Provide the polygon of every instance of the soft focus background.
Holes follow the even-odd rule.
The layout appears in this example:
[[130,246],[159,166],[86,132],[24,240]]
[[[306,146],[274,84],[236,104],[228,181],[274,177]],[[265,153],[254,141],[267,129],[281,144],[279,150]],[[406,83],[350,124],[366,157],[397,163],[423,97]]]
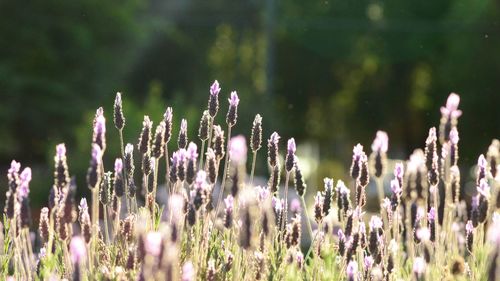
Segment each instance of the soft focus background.
[[[77,177],[80,192],[85,192],[85,172],[90,156],[91,121],[96,108],[103,105],[108,121],[107,168],[119,154],[118,141],[112,121],[112,106],[116,91],[123,92],[127,125],[125,129],[126,141],[136,144],[143,115],[148,113],[157,124],[167,106],[174,107],[175,135],[181,118],[188,118],[190,139],[196,139],[199,119],[207,101],[209,85],[217,78],[222,88],[219,121],[223,122],[227,106],[226,98],[231,90],[237,90],[241,99],[239,120],[234,132],[248,134],[254,115],[260,112],[264,119],[265,140],[274,129],[283,136],[283,145],[292,136],[297,139],[307,174],[310,192],[321,186],[323,176],[346,177],[353,146],[360,141],[367,153],[377,130],[382,129],[388,132],[390,139],[389,157],[404,160],[415,148],[423,146],[429,127],[439,125],[439,108],[452,90],[462,97],[460,107],[464,112],[459,122],[461,163],[465,180],[470,179],[469,169],[494,138],[500,137],[500,24],[500,2],[491,0],[464,1],[458,0],[426,1],[334,1],[220,0],[212,1],[188,0],[56,1],[52,0],[18,1],[0,0],[0,171],[6,171],[11,160],[15,159],[35,169],[31,196],[34,206],[46,204],[52,176],[53,157],[56,143],[65,142],[68,148],[71,173]],[[260,153],[258,175],[267,176],[264,148]],[[0,192],[5,192],[5,179],[2,175]]]

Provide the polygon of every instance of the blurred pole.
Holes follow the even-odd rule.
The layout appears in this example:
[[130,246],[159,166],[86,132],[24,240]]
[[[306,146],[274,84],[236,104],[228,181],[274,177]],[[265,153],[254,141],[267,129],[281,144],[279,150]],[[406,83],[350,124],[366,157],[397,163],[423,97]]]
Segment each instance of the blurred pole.
[[271,95],[274,90],[273,86],[274,84],[274,59],[275,37],[274,29],[275,27],[275,0],[266,0],[265,17],[265,25],[266,47],[266,91],[265,89],[266,94]]

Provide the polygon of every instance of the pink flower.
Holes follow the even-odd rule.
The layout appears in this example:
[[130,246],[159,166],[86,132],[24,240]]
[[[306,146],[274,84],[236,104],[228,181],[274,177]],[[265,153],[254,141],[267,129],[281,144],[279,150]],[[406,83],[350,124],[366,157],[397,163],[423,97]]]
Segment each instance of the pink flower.
[[221,89],[218,81],[216,79],[211,86],[210,89],[210,94],[213,96],[218,96],[219,92],[220,94]]
[[452,118],[457,118],[461,116],[462,112],[461,110],[457,110],[460,102],[460,98],[457,94],[453,93],[451,93],[448,98],[445,107],[441,107],[441,111],[442,115],[446,116],[450,116]]
[[71,257],[73,263],[78,263],[82,261],[86,256],[86,247],[84,239],[83,240],[80,236],[76,236],[71,239],[70,247],[70,251]]
[[20,198],[24,198],[28,196],[29,192],[29,184],[32,178],[32,173],[30,168],[28,167],[26,167],[22,172],[20,175],[20,185],[18,191],[18,195]]
[[239,101],[240,101],[236,91],[232,91],[230,95],[230,98],[228,99],[230,106],[237,107],[239,103]]
[[154,256],[159,256],[161,248],[162,240],[162,236],[160,232],[148,232],[146,236],[145,246],[145,250],[150,254]]
[[388,150],[388,141],[389,141],[387,133],[383,131],[377,131],[375,140],[373,142],[371,147],[372,149],[372,151],[377,152],[386,153]]
[[63,143],[56,145],[56,150],[58,159],[61,159],[65,157],[66,155],[66,148],[64,143]]
[[376,216],[372,216],[369,224],[370,228],[371,231],[382,228],[383,224],[383,223],[380,217]]
[[121,173],[123,168],[123,163],[121,158],[117,158],[115,161],[114,167],[115,175],[117,175]]
[[166,122],[167,123],[171,123],[172,121],[173,115],[173,111],[171,107],[169,107],[166,110],[165,114],[164,112],[164,119]]
[[191,142],[190,142],[187,149],[187,155],[188,159],[194,160],[197,159],[198,155],[197,150],[197,145],[195,143]]
[[419,278],[421,278],[425,272],[426,268],[426,264],[425,260],[421,257],[416,257],[413,264],[413,273]]
[[196,276],[195,270],[193,265],[191,261],[188,261],[183,265],[182,270],[182,275],[181,280],[184,281],[194,281]]
[[270,137],[270,142],[276,145],[279,143],[280,138],[281,138],[277,132],[273,132]]
[[288,150],[288,154],[295,154],[296,150],[296,144],[294,138],[292,138],[288,140],[287,149]]
[[243,164],[246,162],[247,156],[247,146],[245,137],[243,135],[239,135],[232,138],[231,137],[230,144],[230,154],[231,160],[238,164]]

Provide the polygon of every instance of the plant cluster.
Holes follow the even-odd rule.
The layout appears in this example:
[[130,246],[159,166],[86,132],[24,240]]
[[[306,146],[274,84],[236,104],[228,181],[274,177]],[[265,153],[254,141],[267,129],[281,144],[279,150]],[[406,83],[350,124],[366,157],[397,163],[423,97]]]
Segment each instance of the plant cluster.
[[[494,139],[486,154],[479,157],[476,178],[477,193],[468,201],[463,194],[458,165],[458,142],[459,95],[451,94],[443,108],[439,129],[431,128],[424,149],[416,149],[408,161],[395,162],[387,159],[389,137],[384,131],[378,131],[368,156],[360,143],[354,146],[349,180],[324,178],[324,191],[318,191],[310,208],[305,203],[306,188],[294,138],[288,139],[285,153],[280,153],[281,139],[276,131],[267,138],[267,162],[270,173],[267,186],[253,186],[257,155],[263,146],[262,117],[257,114],[252,125],[248,146],[244,136],[231,136],[232,128],[237,124],[239,99],[235,91],[231,92],[224,126],[216,123],[221,89],[217,81],[211,86],[207,108],[201,116],[198,137],[201,149],[187,134],[187,121],[183,118],[177,137],[177,149],[170,154],[168,144],[175,138],[172,133],[173,111],[169,106],[156,128],[149,116],[145,116],[137,144],[124,143],[123,132],[126,123],[119,92],[115,99],[113,121],[121,142],[121,155],[117,155],[112,169],[106,169],[103,156],[106,150],[106,121],[102,107],[97,110],[94,118],[90,160],[86,178],[92,197],[89,204],[84,197],[76,207],[76,183],[71,177],[64,143],[57,145],[54,160],[54,183],[48,199],[48,206],[41,210],[38,232],[30,232],[31,218],[29,200],[31,169],[13,160],[8,173],[8,188],[1,234],[1,278],[6,280],[247,280],[499,280],[500,274],[498,267],[500,250],[500,142]],[[367,189],[371,186],[377,186],[379,214],[366,214]],[[385,193],[384,178],[390,178],[390,194]],[[247,151],[251,153],[250,173],[247,179]],[[165,158],[165,170],[160,165]]]

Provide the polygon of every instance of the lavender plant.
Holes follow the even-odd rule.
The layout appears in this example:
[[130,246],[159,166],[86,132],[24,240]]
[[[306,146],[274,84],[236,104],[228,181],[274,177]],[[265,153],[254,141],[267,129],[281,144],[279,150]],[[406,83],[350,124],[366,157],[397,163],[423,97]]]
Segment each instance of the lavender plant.
[[[31,228],[30,193],[31,169],[13,160],[7,173],[8,187],[0,234],[0,279],[6,280],[341,280],[500,280],[500,274],[500,142],[495,139],[478,160],[474,194],[470,200],[464,196],[460,179],[458,133],[459,95],[451,94],[441,112],[439,131],[431,127],[424,149],[416,149],[408,161],[388,159],[388,133],[377,131],[370,157],[366,155],[361,144],[354,146],[349,178],[342,179],[324,178],[324,192],[317,191],[311,204],[313,216],[309,216],[306,188],[294,138],[289,138],[285,155],[279,154],[280,136],[275,131],[267,141],[269,177],[266,186],[254,186],[254,172],[262,142],[262,118],[258,113],[254,119],[248,145],[252,153],[250,176],[247,181],[247,140],[242,134],[231,138],[231,130],[236,124],[239,99],[235,91],[231,93],[226,117],[227,134],[213,121],[219,109],[220,84],[216,80],[210,88],[208,107],[203,113],[198,133],[201,146],[189,141],[186,120],[181,121],[177,149],[170,156],[167,147],[172,135],[172,108],[168,108],[153,134],[152,120],[145,116],[136,151],[131,143],[124,144],[123,131],[127,129],[121,93],[115,97],[113,121],[119,134],[121,153],[115,156],[113,169],[107,172],[103,158],[106,148],[106,126],[103,107],[97,110],[92,128],[91,155],[86,177],[92,198],[82,198],[76,211],[75,185],[71,178],[65,144],[57,145],[54,160],[54,183],[48,198],[48,206],[41,209],[38,228]],[[371,178],[375,183],[379,213],[369,213],[366,206]],[[136,175],[134,157],[138,152],[141,171]],[[159,169],[161,157],[166,159],[165,172]],[[290,176],[296,191],[289,191]],[[384,177],[389,177],[387,188],[387,195]],[[285,181],[281,189],[280,180],[283,176]],[[223,160],[223,172],[218,173]],[[393,168],[393,175],[386,175]]]

